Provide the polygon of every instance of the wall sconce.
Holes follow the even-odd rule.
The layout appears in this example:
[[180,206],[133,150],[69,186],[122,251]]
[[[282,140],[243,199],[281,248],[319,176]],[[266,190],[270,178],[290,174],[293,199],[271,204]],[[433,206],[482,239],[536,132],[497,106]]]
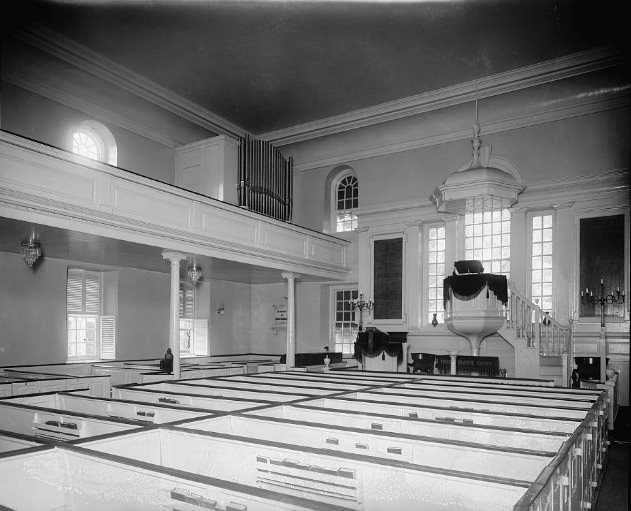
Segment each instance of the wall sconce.
[[40,243],[34,242],[35,234],[31,233],[29,241],[25,242],[21,242],[21,252],[24,259],[28,266],[32,268],[34,264],[39,258],[41,255],[41,247]]
[[188,276],[192,282],[195,287],[201,278],[202,277],[202,273],[201,268],[196,267],[198,266],[194,262],[193,266],[188,268]]
[[218,311],[216,311],[218,315],[224,315],[225,311],[224,305],[222,303],[217,310]]

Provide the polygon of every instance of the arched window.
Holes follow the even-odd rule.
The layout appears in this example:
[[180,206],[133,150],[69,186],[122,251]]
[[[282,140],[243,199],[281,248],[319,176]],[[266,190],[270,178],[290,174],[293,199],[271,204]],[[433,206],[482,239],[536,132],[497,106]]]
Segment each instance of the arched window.
[[357,224],[358,220],[355,211],[358,207],[358,181],[355,175],[350,170],[341,175],[335,181],[335,231],[340,232],[351,231],[357,228]]
[[116,166],[117,164],[117,147],[113,136],[109,129],[102,124],[96,121],[89,120],[81,123],[77,129],[72,134],[72,153],[87,157],[94,160]]

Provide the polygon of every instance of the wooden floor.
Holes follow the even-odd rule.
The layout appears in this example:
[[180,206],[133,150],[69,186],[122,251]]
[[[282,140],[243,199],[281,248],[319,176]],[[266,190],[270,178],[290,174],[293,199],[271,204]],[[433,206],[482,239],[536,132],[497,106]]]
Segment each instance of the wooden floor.
[[628,511],[629,499],[629,456],[630,452],[629,435],[629,407],[621,407],[615,423],[615,428],[610,439],[609,458],[602,485],[594,511]]

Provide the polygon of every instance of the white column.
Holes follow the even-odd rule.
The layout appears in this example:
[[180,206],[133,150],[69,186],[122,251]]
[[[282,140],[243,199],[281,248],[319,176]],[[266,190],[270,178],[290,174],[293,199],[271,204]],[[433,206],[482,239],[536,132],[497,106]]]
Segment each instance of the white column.
[[459,351],[451,350],[448,353],[450,357],[450,374],[453,375],[457,375],[457,356],[459,353]]
[[295,367],[295,352],[296,348],[295,337],[295,279],[300,277],[300,275],[290,272],[280,274],[283,278],[287,279],[288,283],[287,298],[288,303],[287,314],[287,328],[286,359],[286,365],[288,369]]
[[179,331],[179,298],[180,276],[180,261],[187,258],[184,254],[173,252],[163,252],[163,258],[170,260],[171,264],[170,297],[169,336],[169,343],[173,356],[173,375],[176,380],[180,380],[180,354]]

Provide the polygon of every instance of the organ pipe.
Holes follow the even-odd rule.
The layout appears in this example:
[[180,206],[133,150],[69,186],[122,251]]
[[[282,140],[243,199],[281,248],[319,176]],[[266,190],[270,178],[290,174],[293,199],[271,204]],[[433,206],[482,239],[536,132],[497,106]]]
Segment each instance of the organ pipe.
[[246,135],[240,142],[238,157],[238,194],[239,206],[280,220],[290,222],[292,217],[293,195],[293,158],[285,159],[281,152],[270,143],[266,141],[254,139]]

